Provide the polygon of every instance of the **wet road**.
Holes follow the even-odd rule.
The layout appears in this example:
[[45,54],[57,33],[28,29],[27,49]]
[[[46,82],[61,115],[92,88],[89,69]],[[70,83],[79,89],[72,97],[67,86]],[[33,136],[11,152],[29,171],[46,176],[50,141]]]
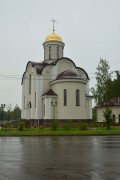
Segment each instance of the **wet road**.
[[64,137],[0,137],[0,180],[28,180],[26,179],[33,180],[105,180],[120,180],[120,136],[92,136],[88,137],[82,136],[77,136],[73,137],[68,136]]

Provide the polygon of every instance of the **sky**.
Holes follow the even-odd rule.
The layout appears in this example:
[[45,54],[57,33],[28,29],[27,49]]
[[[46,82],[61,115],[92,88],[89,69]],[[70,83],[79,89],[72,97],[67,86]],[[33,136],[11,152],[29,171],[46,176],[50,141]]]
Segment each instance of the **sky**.
[[90,78],[90,88],[95,86],[95,72],[101,58],[106,59],[110,66],[110,71],[120,70],[120,0],[0,0],[0,104],[5,104],[7,105],[12,104],[13,109],[16,104],[21,107],[22,92],[21,79],[28,61],[36,61],[38,62],[43,61],[44,56],[43,49],[43,43],[48,34],[52,33],[52,24],[51,19],[55,19],[57,21],[55,24],[55,32],[61,36],[65,44],[64,53],[64,57],[67,57],[71,59],[75,62],[76,66],[83,68],[88,74]]

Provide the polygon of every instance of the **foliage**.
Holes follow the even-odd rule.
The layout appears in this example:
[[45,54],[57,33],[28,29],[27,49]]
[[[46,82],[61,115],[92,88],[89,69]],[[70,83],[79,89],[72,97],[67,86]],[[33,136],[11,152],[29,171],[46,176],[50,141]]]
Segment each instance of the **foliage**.
[[106,92],[108,99],[110,99],[114,97],[120,97],[120,72],[118,71],[116,71],[115,74],[116,74],[116,78],[112,80],[113,79],[109,79],[107,82],[107,85]]
[[[4,110],[3,116],[4,115],[3,119],[8,121],[8,122],[12,120],[20,120],[21,116],[21,110],[17,104],[14,108],[15,109],[12,109],[12,105],[11,104],[7,105],[5,109]],[[2,111],[0,111],[0,121],[2,118]]]
[[7,130],[8,126],[9,127],[8,123],[7,123],[3,125],[3,129]]
[[44,128],[43,125],[40,125],[39,128],[39,130],[42,130]]
[[24,122],[22,121],[20,121],[18,128],[19,131],[23,131],[24,129]]
[[31,125],[29,124],[25,125],[26,128],[31,129]]
[[59,128],[59,124],[58,120],[54,119],[51,121],[51,128],[54,132],[55,131]]
[[42,135],[40,136],[47,135],[110,135],[119,134],[120,136],[120,126],[114,126],[114,127],[112,126],[110,130],[107,130],[106,127],[91,128],[91,129],[89,128],[86,132],[85,130],[81,131],[77,128],[72,128],[72,130],[68,130],[70,131],[63,129],[65,128],[58,129],[57,131],[53,131],[49,128],[47,127],[42,130],[39,130],[39,128],[35,128],[27,129],[29,128],[25,129],[24,127],[24,131],[18,131],[18,129],[16,128],[8,128],[7,131],[4,129],[0,129],[0,136],[4,136],[8,135],[7,136],[11,135],[13,136],[20,135],[18,136],[23,135],[31,136]]
[[111,125],[112,125],[114,119],[112,114],[112,110],[110,108],[106,108],[106,109],[107,110],[103,111],[103,115],[105,119],[105,123],[106,127],[108,130],[111,129]]
[[111,78],[111,74],[113,74],[109,72],[110,67],[108,63],[105,59],[100,59],[100,61],[97,68],[95,69],[97,70],[96,75],[96,82],[97,80],[96,88],[91,88],[91,89],[93,96],[94,99],[97,104],[98,104],[102,102],[106,101],[107,95],[106,93],[107,81]]
[[12,109],[12,105],[10,104],[6,106],[6,110],[7,110],[5,114],[6,114],[6,119],[9,120],[7,121],[12,120],[12,114],[13,116]]
[[65,125],[65,129],[67,130],[71,130],[73,126],[72,120],[70,119],[69,121],[68,119]]
[[96,108],[95,106],[92,110],[92,116],[93,122],[96,122],[97,120],[97,113]]
[[13,119],[17,120],[21,118],[21,110],[17,104],[14,108],[13,113]]
[[80,121],[79,124],[79,130],[87,130],[88,128],[87,123],[82,121]]

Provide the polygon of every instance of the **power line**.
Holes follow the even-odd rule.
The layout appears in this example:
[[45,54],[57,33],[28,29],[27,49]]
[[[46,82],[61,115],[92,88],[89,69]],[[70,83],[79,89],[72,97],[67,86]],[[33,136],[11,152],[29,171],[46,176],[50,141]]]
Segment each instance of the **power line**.
[[[23,75],[22,77],[22,75],[16,75],[4,74],[0,74],[0,80],[22,80]],[[47,78],[40,79],[38,77],[37,79],[35,78],[33,78],[37,76],[35,75],[32,76],[34,77],[30,79],[35,80],[53,80],[50,78],[45,79]],[[54,77],[55,76],[56,78],[56,75],[43,75],[46,77]],[[25,77],[28,81],[29,79],[29,75],[26,75]],[[94,76],[92,77],[88,77],[91,79],[95,78],[98,76]],[[90,74],[97,74],[95,73],[87,73]],[[117,76],[111,76],[113,78]],[[112,70],[111,72],[113,72]]]

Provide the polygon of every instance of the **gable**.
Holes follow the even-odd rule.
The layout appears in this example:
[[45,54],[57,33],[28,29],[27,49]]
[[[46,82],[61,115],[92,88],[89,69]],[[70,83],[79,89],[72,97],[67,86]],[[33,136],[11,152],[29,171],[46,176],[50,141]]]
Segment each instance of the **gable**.
[[57,70],[58,74],[62,73],[63,71],[70,70],[76,72],[79,76],[80,78],[84,79],[88,79],[89,81],[89,77],[85,70],[80,67],[77,67],[74,62],[70,59],[65,57],[61,58],[56,62],[56,67],[54,67],[58,69]]

